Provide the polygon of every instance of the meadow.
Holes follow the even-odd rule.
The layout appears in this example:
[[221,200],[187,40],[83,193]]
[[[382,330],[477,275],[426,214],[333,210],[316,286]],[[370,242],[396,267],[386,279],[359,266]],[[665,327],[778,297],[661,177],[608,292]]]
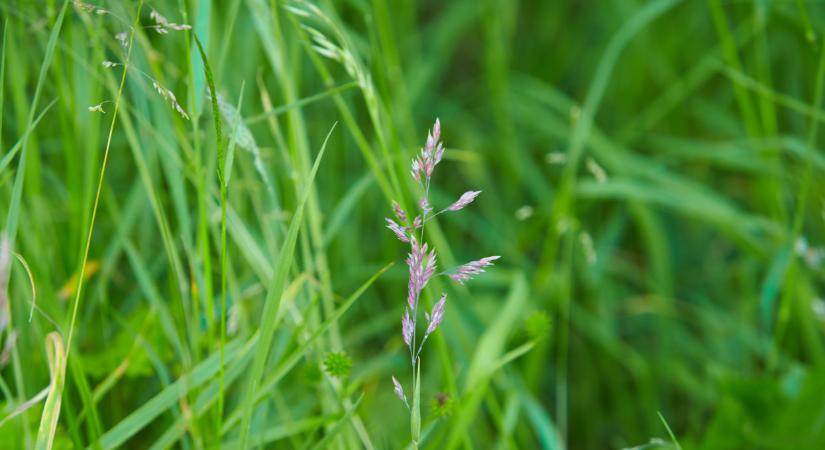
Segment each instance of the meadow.
[[824,449],[825,438],[825,156],[821,150],[825,75],[825,4],[816,0],[86,0],[4,0],[0,10],[0,449],[646,449]]

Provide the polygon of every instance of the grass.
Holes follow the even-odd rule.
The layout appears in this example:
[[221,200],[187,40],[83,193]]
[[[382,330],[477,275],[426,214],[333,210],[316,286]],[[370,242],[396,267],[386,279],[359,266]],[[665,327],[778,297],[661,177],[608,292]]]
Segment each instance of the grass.
[[[407,272],[397,257],[406,250],[384,226],[393,198],[408,210],[417,201],[408,163],[424,142],[427,128],[440,116],[447,151],[430,194],[435,205],[449,204],[467,186],[485,191],[469,208],[428,223],[427,237],[445,268],[481,255],[503,255],[489,273],[462,286],[434,279],[421,297],[428,311],[442,291],[449,295],[444,322],[427,342],[419,387],[403,379],[409,396],[420,391],[420,449],[527,448],[820,449],[825,441],[825,226],[825,158],[820,151],[825,81],[825,14],[816,2],[613,0],[603,2],[236,0],[71,1],[3,2],[0,9],[0,227],[11,244],[9,271],[0,271],[0,448],[200,448],[381,449],[411,448],[409,412],[394,396],[390,376],[409,371],[400,325]],[[354,362],[349,375],[329,376],[322,363],[330,353],[343,353]],[[175,96],[188,120],[152,87],[154,82]],[[153,9],[168,19],[166,25],[149,15]],[[178,31],[167,23],[192,25]]]

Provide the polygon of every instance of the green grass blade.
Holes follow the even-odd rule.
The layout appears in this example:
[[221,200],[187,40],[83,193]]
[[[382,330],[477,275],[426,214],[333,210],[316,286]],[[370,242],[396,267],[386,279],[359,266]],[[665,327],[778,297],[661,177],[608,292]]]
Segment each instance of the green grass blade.
[[[139,432],[153,420],[173,406],[191,391],[204,384],[219,372],[220,354],[215,352],[202,362],[198,364],[188,373],[164,389],[130,414],[101,436],[99,443],[102,448],[106,450],[120,447],[130,438]],[[226,350],[227,362],[231,362],[238,354],[246,351],[238,342],[228,343]]]
[[682,448],[675,436],[669,425],[665,419],[661,412],[657,411],[657,415],[666,429],[667,432],[677,450],[682,450]]
[[[21,149],[20,158],[12,189],[12,193],[5,225],[5,230],[9,248],[14,251],[20,212],[24,179],[26,171],[28,147],[29,140],[28,135],[33,126],[38,103],[46,77],[53,60],[57,42],[69,4],[68,0],[63,3],[49,36],[44,57],[40,68],[34,95],[32,99]],[[52,447],[56,427],[60,412],[60,407],[65,377],[65,359],[62,336],[56,335],[48,335],[46,339],[47,349],[51,364],[50,369],[51,387],[40,423],[36,440],[35,447],[39,450]],[[1,289],[7,290],[10,270],[0,276],[7,278],[0,280]],[[5,46],[6,38],[4,37],[3,59],[5,62]],[[7,292],[1,292],[2,297],[7,297]],[[0,89],[5,89],[1,84]]]
[[36,118],[24,134],[8,151],[0,161],[0,175],[4,171],[22,146],[25,141],[28,140],[30,133],[33,132],[41,120],[45,115],[57,101],[57,99],[53,99],[41,112]]
[[51,377],[49,392],[46,398],[35,445],[35,450],[46,450],[52,448],[59,419],[65,379],[67,356],[62,337],[56,332],[47,334],[46,341],[47,358]]
[[311,172],[304,183],[304,191],[293,218],[276,264],[277,268],[270,287],[267,292],[263,312],[261,316],[260,337],[252,367],[248,379],[247,388],[243,401],[240,406],[242,413],[240,436],[241,447],[245,448],[247,444],[258,384],[264,371],[272,340],[277,324],[275,319],[280,315],[281,298],[286,282],[287,277],[294,258],[294,253],[305,207],[316,175],[325,151],[329,139],[335,126],[333,125],[326,137],[317,156]]
[[324,438],[319,441],[308,450],[320,450],[328,448],[333,439],[348,425],[352,417],[364,396],[363,393],[347,410],[345,414],[330,428],[326,430]]
[[509,295],[495,321],[485,332],[479,340],[464,382],[464,390],[468,398],[462,402],[466,407],[462,409],[451,422],[447,441],[443,448],[448,449],[456,448],[464,438],[479,411],[478,406],[482,400],[488,388],[490,378],[498,366],[497,362],[505,362],[511,357],[504,354],[504,348],[506,344],[508,335],[513,328],[516,320],[528,301],[528,291],[525,277],[519,274],[514,277]]
[[[354,304],[372,284],[394,264],[390,263],[382,268],[374,274],[366,281],[339,307],[299,346],[288,356],[278,363],[278,365],[264,381],[260,384],[260,393],[255,397],[255,402],[260,401],[265,395],[265,393],[273,389],[284,376],[292,370],[295,366],[307,353],[319,338],[351,308]],[[236,411],[226,422],[224,430],[221,432],[225,433],[236,423],[240,420],[242,411]]]

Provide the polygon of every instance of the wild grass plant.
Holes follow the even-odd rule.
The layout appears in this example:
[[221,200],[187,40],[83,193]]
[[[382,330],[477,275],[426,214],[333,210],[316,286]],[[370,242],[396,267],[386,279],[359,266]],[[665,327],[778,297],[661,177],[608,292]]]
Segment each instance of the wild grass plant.
[[[825,244],[822,140],[825,12],[816,1],[626,0],[588,1],[234,0],[6,0],[0,8],[0,449],[231,448],[320,449],[820,449],[825,447]],[[438,120],[421,148],[421,133],[436,115],[444,122],[445,148]],[[408,245],[406,263],[394,262]]]
[[410,244],[410,252],[405,261],[409,269],[409,275],[406,304],[401,322],[402,338],[409,351],[413,389],[411,403],[407,398],[401,383],[393,376],[393,391],[409,410],[412,447],[418,448],[421,437],[421,398],[420,389],[421,367],[421,352],[429,336],[436,331],[444,318],[447,294],[442,293],[429,312],[424,312],[424,335],[418,333],[419,310],[423,308],[422,293],[432,278],[444,275],[455,281],[462,283],[484,272],[500,256],[490,256],[461,265],[453,269],[437,273],[437,257],[434,249],[428,249],[424,233],[426,223],[444,213],[459,211],[474,201],[481,191],[467,191],[450,205],[436,212],[430,201],[430,191],[432,178],[435,168],[442,160],[445,149],[440,141],[441,131],[440,121],[436,119],[433,129],[428,134],[425,146],[411,164],[411,175],[418,185],[421,195],[417,203],[419,213],[413,218],[394,200],[392,206],[396,221],[386,217],[387,226],[401,242]]

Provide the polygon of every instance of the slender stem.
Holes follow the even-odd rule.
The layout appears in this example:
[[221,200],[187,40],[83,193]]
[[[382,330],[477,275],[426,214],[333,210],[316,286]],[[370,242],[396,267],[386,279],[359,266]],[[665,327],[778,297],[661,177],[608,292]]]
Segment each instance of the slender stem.
[[[413,327],[412,341],[410,346],[411,362],[414,373],[415,369],[416,359],[420,351],[420,350],[413,356],[413,349],[416,348],[417,310],[420,297],[420,290],[416,290],[412,313]],[[422,212],[422,223],[420,232],[419,245],[423,245],[424,239],[424,224],[427,219],[426,210],[420,205]],[[425,194],[426,204],[429,204],[429,199],[430,177],[427,175],[425,185]],[[426,335],[421,344],[421,346],[426,339]],[[412,381],[415,382],[415,377]]]
[[412,445],[414,449],[418,449],[418,442],[420,438],[420,427],[421,423],[420,404],[420,359],[416,358],[413,374],[414,379],[413,390],[413,406],[412,406],[410,419],[411,437]]
[[421,351],[422,351],[424,344],[426,341],[429,335],[430,334],[425,334],[424,338],[423,338],[419,347],[416,353],[415,358],[416,359],[418,359]]
[[[65,358],[67,362],[72,348],[72,343],[80,298],[83,286],[88,258],[97,215],[98,208],[111,146],[112,139],[126,78],[127,70],[123,70],[117,94],[114,104],[114,109],[109,129],[94,200],[92,207],[91,216],[84,247],[74,299],[72,303],[72,310],[68,330],[68,336],[66,340],[66,353]],[[132,26],[129,40],[129,44],[126,59],[124,65],[128,69],[134,41],[135,30]],[[144,2],[141,0],[138,6],[135,21],[135,25],[139,24],[141,10]]]

